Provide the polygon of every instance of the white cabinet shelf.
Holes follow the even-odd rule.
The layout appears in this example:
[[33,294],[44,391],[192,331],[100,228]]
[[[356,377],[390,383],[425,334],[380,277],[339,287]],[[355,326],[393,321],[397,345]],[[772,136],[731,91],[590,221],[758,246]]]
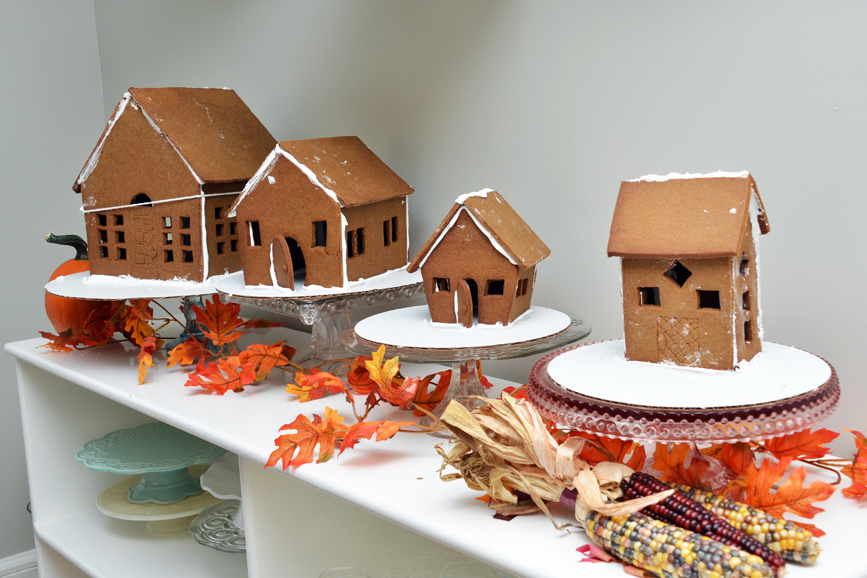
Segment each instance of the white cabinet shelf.
[[[576,548],[588,541],[580,531],[556,531],[544,515],[528,516],[508,522],[498,521],[462,482],[443,483],[438,476],[440,461],[432,446],[441,441],[426,435],[400,434],[386,443],[362,442],[353,450],[325,464],[309,465],[286,472],[263,469],[280,427],[300,413],[310,416],[332,406],[354,421],[344,399],[336,397],[300,404],[284,391],[282,374],[266,384],[218,397],[199,388],[185,388],[185,369],[152,368],[145,384],[138,387],[135,353],[121,344],[72,353],[53,353],[37,347],[44,341],[35,339],[6,345],[6,350],[17,358],[22,417],[40,571],[43,578],[189,576],[266,578],[292,576],[315,578],[329,567],[354,565],[401,548],[417,547],[452,548],[519,576],[537,578],[575,574],[598,578],[623,576],[618,564],[580,564]],[[160,535],[148,533],[141,524],[106,518],[95,510],[96,495],[119,476],[87,470],[73,457],[84,443],[114,430],[137,425],[158,419],[241,455],[241,477],[248,550],[246,555],[220,553],[198,545],[188,533]],[[867,512],[837,495],[822,505],[827,510],[816,522],[829,533],[821,542],[825,552],[817,568],[790,567],[789,576],[867,577],[867,564],[855,557]],[[293,345],[303,345],[309,336],[281,329],[257,338],[264,343],[287,339]],[[407,375],[431,374],[433,366],[403,366]],[[374,419],[402,417],[403,412],[382,408]],[[566,508],[554,508],[561,524],[571,520]],[[492,379],[499,389],[509,383]]]

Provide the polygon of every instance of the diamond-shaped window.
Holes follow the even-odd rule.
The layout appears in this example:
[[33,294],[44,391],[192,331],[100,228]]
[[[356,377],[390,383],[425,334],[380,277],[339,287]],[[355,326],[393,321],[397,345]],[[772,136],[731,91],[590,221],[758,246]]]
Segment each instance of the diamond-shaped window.
[[664,275],[674,280],[681,288],[684,285],[692,274],[690,270],[677,260],[674,264]]

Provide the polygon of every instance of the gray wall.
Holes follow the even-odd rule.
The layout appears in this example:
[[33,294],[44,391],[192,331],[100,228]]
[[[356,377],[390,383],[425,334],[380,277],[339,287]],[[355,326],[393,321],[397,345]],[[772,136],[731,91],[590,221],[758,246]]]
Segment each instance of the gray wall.
[[[618,263],[604,254],[619,181],[651,173],[751,170],[758,183],[774,230],[762,240],[762,293],[766,339],[814,351],[836,365],[844,391],[843,404],[827,425],[866,428],[864,334],[867,318],[863,304],[867,204],[862,175],[867,149],[867,45],[863,38],[867,7],[864,3],[748,2],[709,3],[448,1],[282,2],[96,0],[94,22],[54,27],[28,20],[39,4],[22,9],[5,42],[18,47],[15,56],[4,50],[1,62],[17,71],[15,85],[3,78],[4,171],[8,187],[4,241],[27,248],[2,257],[16,280],[4,279],[3,340],[26,338],[47,326],[37,292],[53,265],[64,257],[40,243],[46,230],[81,231],[80,215],[69,187],[122,92],[129,86],[228,86],[235,89],[278,139],[357,134],[416,189],[411,199],[412,244],[417,250],[459,194],[489,186],[500,191],[552,248],[553,255],[539,267],[536,303],[582,314],[593,327],[595,340],[621,336]],[[11,364],[2,361],[9,394],[2,421],[10,453],[4,475],[0,511],[22,512],[24,493]],[[529,360],[492,365],[494,373],[525,381]],[[46,2],[83,18],[93,9],[86,2]],[[51,58],[37,40],[64,45]],[[835,446],[840,453],[852,452],[847,438]],[[0,557],[9,544],[0,536]]]

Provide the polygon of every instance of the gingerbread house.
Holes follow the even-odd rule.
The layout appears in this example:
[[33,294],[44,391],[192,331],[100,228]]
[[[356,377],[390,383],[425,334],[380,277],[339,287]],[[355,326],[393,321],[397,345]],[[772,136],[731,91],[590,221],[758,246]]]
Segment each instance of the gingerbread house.
[[732,173],[719,172],[705,175],[687,175],[649,176],[622,183],[615,208],[607,254],[621,258],[625,345],[627,359],[729,371],[759,353],[762,347],[761,311],[759,306],[758,235],[769,232],[769,225],[755,181],[748,172]]
[[536,265],[550,254],[550,250],[498,192],[487,189],[459,197],[449,212],[407,268],[411,273],[421,268],[427,301],[432,321],[443,323],[458,323],[470,328],[476,320],[481,324],[509,324],[529,309],[535,282]]
[[279,142],[229,211],[229,216],[236,216],[242,233],[241,257],[246,285],[271,285],[295,289],[296,282],[325,287],[345,287],[348,283],[368,278],[406,266],[408,259],[407,196],[414,191],[355,136]]
[[213,275],[240,270],[241,262],[237,223],[227,215],[228,209],[277,142],[232,89],[190,88],[130,88],[120,101],[73,187],[81,195],[85,216],[91,274],[124,275],[147,279],[183,279],[200,282]]

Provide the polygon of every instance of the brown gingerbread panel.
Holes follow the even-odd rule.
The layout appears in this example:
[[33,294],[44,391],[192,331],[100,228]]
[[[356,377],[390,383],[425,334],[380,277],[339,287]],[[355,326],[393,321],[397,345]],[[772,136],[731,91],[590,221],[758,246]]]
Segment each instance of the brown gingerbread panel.
[[733,258],[697,259],[644,259],[622,258],[624,325],[627,359],[639,361],[671,363],[713,369],[729,369],[733,368],[734,342],[735,337],[732,333],[736,302],[732,276],[734,263]]
[[741,257],[736,260],[736,269],[734,286],[735,304],[735,335],[737,342],[739,360],[750,360],[762,350],[761,336],[762,332],[758,288],[757,253],[753,235],[752,224],[748,223],[741,246]]
[[237,194],[226,194],[222,195],[205,197],[205,206],[204,215],[207,234],[208,272],[209,276],[235,272],[241,269],[241,251],[239,230],[236,219],[228,217],[229,208],[238,196]]
[[346,232],[347,254],[347,271],[349,281],[369,278],[407,265],[406,197],[398,197],[355,207],[344,208],[343,213],[347,220]]
[[509,319],[510,323],[516,319],[530,308],[535,283],[536,269],[535,265],[527,269],[520,270],[516,283],[514,293],[515,297],[512,306]]

